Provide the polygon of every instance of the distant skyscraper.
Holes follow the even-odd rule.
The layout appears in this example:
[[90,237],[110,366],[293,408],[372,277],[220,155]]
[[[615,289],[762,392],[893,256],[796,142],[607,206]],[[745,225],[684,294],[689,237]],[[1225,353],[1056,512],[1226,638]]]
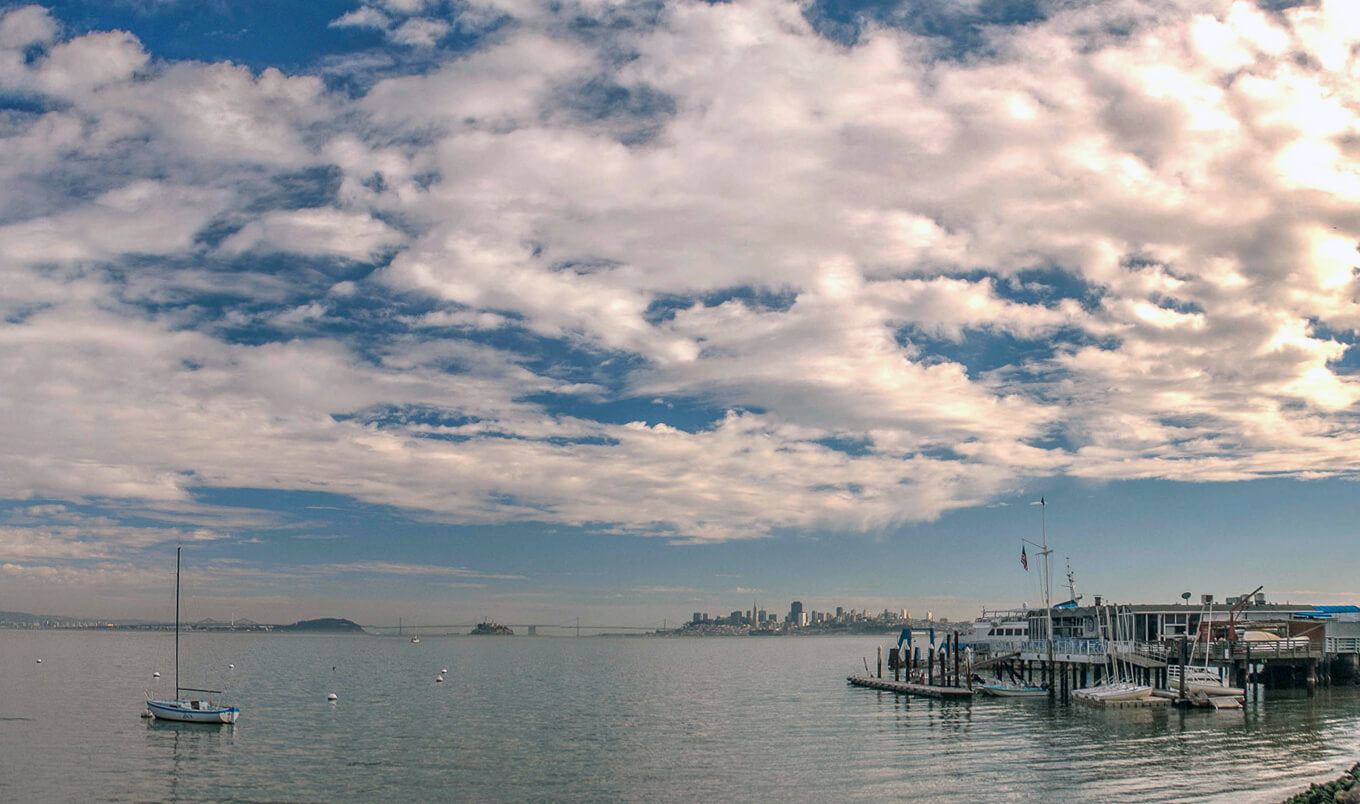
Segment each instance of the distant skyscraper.
[[692,623],[697,624],[701,623],[703,618],[701,612],[694,612],[692,615]]
[[793,601],[791,605],[790,614],[790,623],[796,626],[803,624],[803,604],[799,601]]

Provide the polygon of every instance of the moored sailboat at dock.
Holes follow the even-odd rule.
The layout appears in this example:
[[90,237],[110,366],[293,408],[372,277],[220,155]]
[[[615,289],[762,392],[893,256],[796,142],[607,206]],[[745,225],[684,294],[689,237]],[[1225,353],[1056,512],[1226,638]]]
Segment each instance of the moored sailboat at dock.
[[[1186,666],[1184,688],[1188,695],[1202,694],[1212,697],[1243,697],[1246,692],[1244,688],[1230,686],[1225,683],[1217,670],[1202,666]],[[1179,666],[1172,665],[1167,668],[1168,685],[1172,691],[1181,690],[1181,670]]]
[[1117,611],[1109,612],[1102,623],[1099,617],[1099,609],[1097,609],[1097,627],[1104,632],[1104,643],[1106,647],[1107,675],[1106,680],[1094,686],[1076,690],[1072,693],[1075,700],[1096,704],[1142,700],[1152,697],[1154,689],[1151,685],[1139,683],[1134,679],[1131,667],[1126,663],[1121,664],[1116,647],[1125,635],[1121,626],[1122,616]]

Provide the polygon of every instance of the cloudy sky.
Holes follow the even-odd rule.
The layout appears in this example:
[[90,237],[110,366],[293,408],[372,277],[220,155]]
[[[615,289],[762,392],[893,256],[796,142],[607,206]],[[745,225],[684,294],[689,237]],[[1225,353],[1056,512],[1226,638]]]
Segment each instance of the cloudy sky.
[[1356,549],[1360,306],[1360,6],[1340,0],[898,0],[732,0],[282,0],[270,3],[79,0],[48,5],[0,5],[0,609],[104,617],[172,617],[174,546],[186,546],[187,616],[273,621],[340,615],[366,623],[583,622],[647,625],[740,608],[902,608],[966,618],[978,608],[1037,602],[1036,573],[1019,569],[1020,540],[1048,533],[1060,576],[1070,555],[1079,590],[1124,600],[1171,601],[1184,591],[1239,594],[1263,583],[1270,599],[1360,604],[1350,561]]

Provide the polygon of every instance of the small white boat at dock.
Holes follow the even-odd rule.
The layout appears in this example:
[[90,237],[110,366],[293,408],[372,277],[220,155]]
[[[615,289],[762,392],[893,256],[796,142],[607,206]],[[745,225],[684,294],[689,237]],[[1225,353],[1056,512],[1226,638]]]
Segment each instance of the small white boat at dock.
[[1153,686],[1147,685],[1135,684],[1131,682],[1121,681],[1076,690],[1072,694],[1074,698],[1091,702],[1124,701],[1140,700],[1151,696],[1153,692]]
[[[1184,689],[1188,697],[1199,694],[1211,697],[1232,697],[1239,698],[1245,696],[1245,689],[1231,686],[1225,683],[1217,671],[1211,668],[1200,666],[1186,666],[1184,670]],[[1177,692],[1181,691],[1181,667],[1173,665],[1167,668],[1167,682],[1172,691]]]
[[1005,684],[986,684],[975,687],[975,691],[981,694],[993,697],[1011,698],[1040,697],[1046,697],[1050,694],[1047,688],[1040,686]]

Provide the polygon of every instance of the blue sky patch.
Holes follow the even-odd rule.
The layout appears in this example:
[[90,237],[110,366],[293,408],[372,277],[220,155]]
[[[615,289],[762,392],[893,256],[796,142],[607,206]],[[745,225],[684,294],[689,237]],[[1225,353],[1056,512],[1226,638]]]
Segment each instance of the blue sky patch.
[[871,439],[861,437],[839,436],[831,436],[817,439],[813,442],[829,449],[854,457],[859,457],[871,454],[874,445]]
[[47,4],[73,35],[106,30],[132,30],[154,57],[169,60],[233,61],[259,71],[272,66],[291,73],[312,69],[320,55],[358,52],[382,44],[382,34],[367,28],[331,27],[328,23],[359,7],[358,0],[272,0],[267,3],[196,2],[144,2],[140,0],[56,0]]
[[1039,0],[981,0],[975,3],[943,3],[930,0],[816,0],[805,10],[805,16],[821,35],[846,45],[857,44],[866,24],[903,29],[934,41],[940,56],[946,58],[963,58],[986,50],[988,45],[986,33],[989,27],[1022,25],[1045,20]]
[[1012,276],[998,277],[994,286],[996,295],[1013,303],[1053,307],[1063,300],[1077,300],[1085,311],[1090,312],[1098,308],[1105,293],[1104,289],[1072,272],[1056,266],[1042,268],[1033,268],[1020,271]]
[[1205,311],[1202,305],[1194,301],[1183,300],[1168,296],[1157,294],[1150,299],[1158,308],[1169,310],[1182,314],[1203,314]]
[[350,413],[333,413],[332,418],[337,421],[353,421],[366,425],[374,425],[381,429],[413,427],[459,427],[480,421],[479,417],[470,417],[458,412],[426,405],[381,405]]
[[326,206],[334,203],[343,179],[343,171],[336,165],[326,164],[278,174],[270,178],[271,186],[255,196],[245,208],[250,212],[260,212],[272,210],[288,210]]
[[1322,340],[1332,340],[1347,346],[1346,350],[1339,359],[1328,361],[1327,366],[1329,370],[1342,375],[1360,375],[1360,338],[1356,330],[1332,328],[1322,321],[1315,319],[1310,319],[1310,330],[1312,337]]
[[698,303],[706,307],[714,307],[730,301],[739,301],[749,309],[758,312],[783,312],[789,310],[797,300],[797,292],[791,289],[780,289],[745,286],[737,286],[695,295],[660,294],[650,303],[644,314],[644,320],[653,325],[672,320],[678,311],[689,309]]
[[674,399],[661,400],[639,397],[615,399],[606,401],[595,401],[572,395],[541,393],[528,396],[518,400],[542,406],[549,415],[564,416],[617,425],[638,421],[651,425],[663,424],[691,433],[711,428],[723,420],[728,410],[692,400]]
[[1088,347],[1110,350],[1118,348],[1117,339],[1096,337],[1082,330],[1069,327],[1061,328],[1041,338],[1019,338],[1008,332],[992,329],[968,329],[958,339],[934,337],[914,325],[899,329],[896,337],[900,346],[910,344],[920,350],[923,362],[946,361],[961,364],[972,378],[988,372],[1021,364],[1043,363],[1052,359],[1056,354]]

